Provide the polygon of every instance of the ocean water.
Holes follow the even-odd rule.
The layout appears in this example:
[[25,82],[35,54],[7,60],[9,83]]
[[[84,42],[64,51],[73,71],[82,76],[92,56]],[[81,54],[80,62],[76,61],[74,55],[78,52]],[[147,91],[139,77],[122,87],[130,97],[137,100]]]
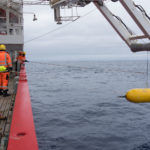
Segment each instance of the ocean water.
[[45,62],[39,61],[31,62],[26,64],[29,85],[35,123],[37,136],[40,150],[146,150],[150,149],[150,103],[140,104],[129,103],[125,98],[120,98],[117,96],[123,96],[129,89],[136,88],[142,88],[146,87],[146,61],[138,60],[107,60],[100,61],[46,61]]

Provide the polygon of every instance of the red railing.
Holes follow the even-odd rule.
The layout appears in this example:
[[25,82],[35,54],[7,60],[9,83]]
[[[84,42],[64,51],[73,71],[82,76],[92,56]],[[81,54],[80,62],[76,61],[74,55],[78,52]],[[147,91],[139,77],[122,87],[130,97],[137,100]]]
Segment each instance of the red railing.
[[38,145],[36,136],[34,123],[33,118],[31,103],[29,91],[28,83],[27,81],[25,67],[22,67],[20,72],[20,76],[17,90],[17,94],[16,96],[12,119],[10,131],[8,145],[7,150],[38,150]]

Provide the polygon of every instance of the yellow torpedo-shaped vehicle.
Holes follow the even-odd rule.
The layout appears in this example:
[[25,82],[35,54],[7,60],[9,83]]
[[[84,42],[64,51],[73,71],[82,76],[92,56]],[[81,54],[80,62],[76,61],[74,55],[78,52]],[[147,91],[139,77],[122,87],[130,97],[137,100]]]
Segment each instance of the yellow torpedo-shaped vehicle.
[[137,103],[141,103],[150,102],[150,88],[136,88],[138,89],[133,89],[129,90],[126,94],[126,99],[130,101],[131,102]]

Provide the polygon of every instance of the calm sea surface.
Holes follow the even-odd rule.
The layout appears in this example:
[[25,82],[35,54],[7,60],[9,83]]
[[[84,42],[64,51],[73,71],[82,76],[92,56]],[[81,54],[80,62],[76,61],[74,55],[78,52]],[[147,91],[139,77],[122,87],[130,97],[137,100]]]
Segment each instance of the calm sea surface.
[[146,62],[141,60],[139,61],[124,61],[120,60],[116,61],[63,61],[31,62],[26,65],[28,77],[31,98],[36,129],[39,146],[39,150],[145,150],[150,149],[150,104],[136,104],[128,102],[126,99],[117,97],[120,96],[125,95],[126,91],[133,88],[141,88],[146,87]]

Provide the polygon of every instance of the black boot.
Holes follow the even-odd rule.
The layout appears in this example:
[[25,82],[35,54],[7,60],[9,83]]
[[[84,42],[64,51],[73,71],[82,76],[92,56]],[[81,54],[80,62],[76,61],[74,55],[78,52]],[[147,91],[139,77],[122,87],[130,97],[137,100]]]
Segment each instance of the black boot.
[[0,89],[0,95],[3,95],[2,89]]
[[3,90],[3,97],[6,97],[11,95],[6,92],[9,90]]
[[5,116],[0,115],[0,120],[6,120],[8,118]]

